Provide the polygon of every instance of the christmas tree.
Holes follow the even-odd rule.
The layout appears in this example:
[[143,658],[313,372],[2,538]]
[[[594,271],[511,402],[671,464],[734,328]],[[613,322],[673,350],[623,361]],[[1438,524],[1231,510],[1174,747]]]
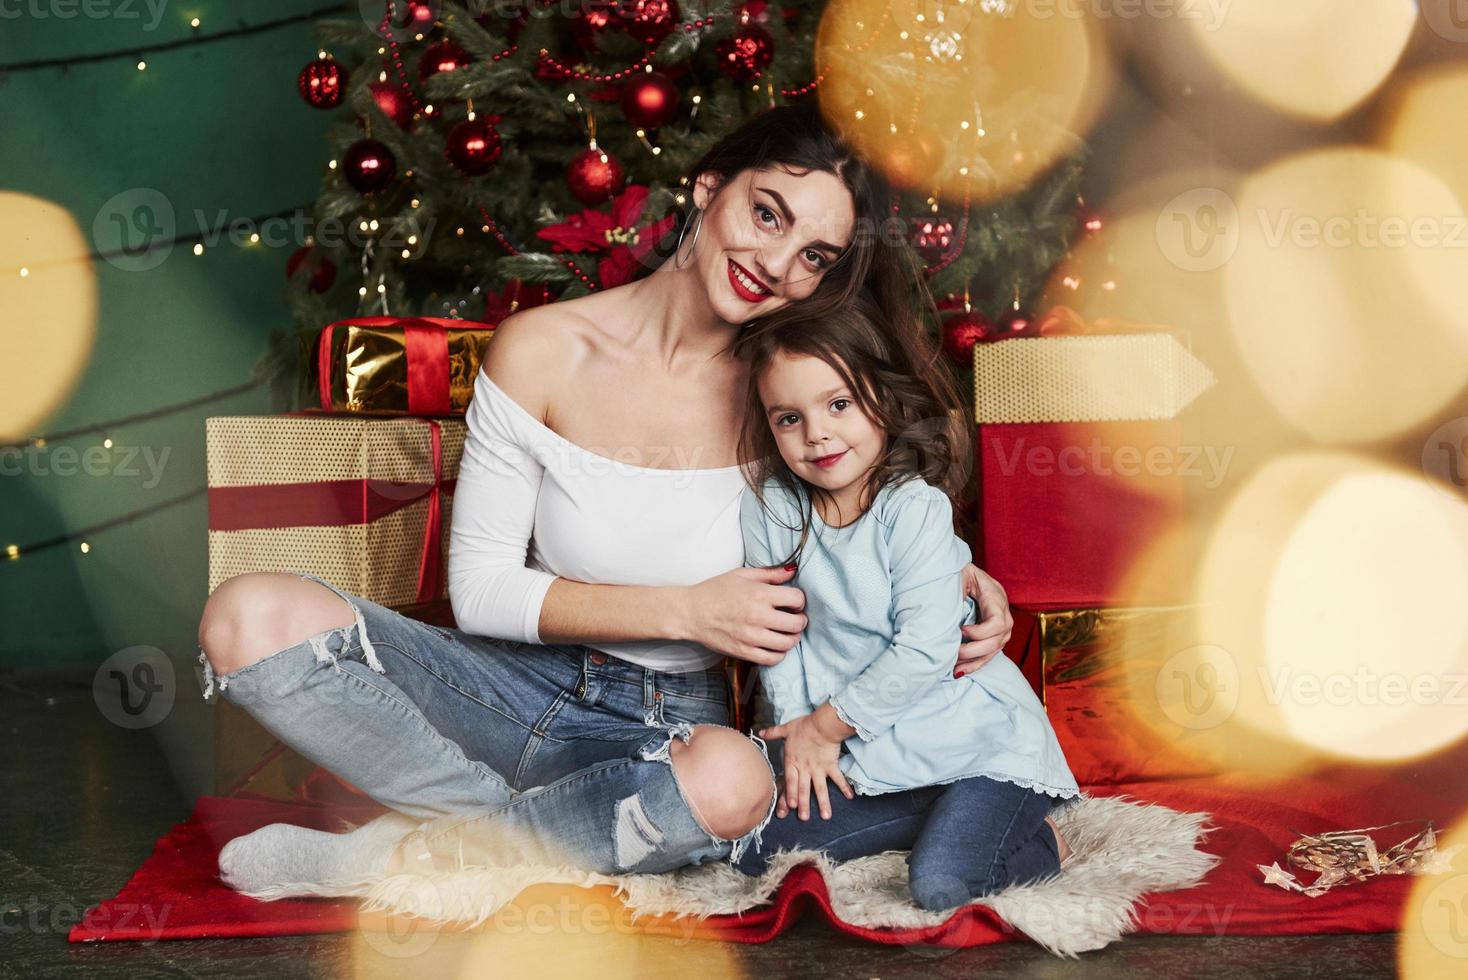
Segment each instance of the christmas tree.
[[[384,0],[380,16],[327,22],[317,25],[321,49],[297,79],[308,103],[343,115],[327,134],[334,155],[312,215],[315,234],[287,263],[296,330],[277,332],[258,371],[271,379],[280,401],[291,402],[311,338],[326,323],[351,315],[444,316],[495,322],[515,309],[619,285],[660,258],[652,249],[687,212],[688,168],[721,137],[764,107],[821,97],[822,74],[812,53],[826,3],[710,0],[687,10],[676,0],[479,0],[475,5]],[[927,265],[930,290],[952,314],[934,326],[959,370],[966,369],[972,344],[987,333],[1025,330],[1028,310],[1076,229],[1080,152],[1069,154],[1013,194],[982,202],[924,186],[921,172],[895,181],[894,213],[910,225],[912,243]],[[930,41],[935,53],[951,57],[949,34]]]

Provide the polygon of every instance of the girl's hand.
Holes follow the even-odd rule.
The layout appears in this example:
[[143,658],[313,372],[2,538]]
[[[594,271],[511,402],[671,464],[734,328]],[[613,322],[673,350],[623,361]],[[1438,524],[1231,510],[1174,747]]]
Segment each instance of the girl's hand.
[[684,626],[678,638],[693,640],[719,653],[766,666],[779,663],[796,644],[807,623],[804,594],[799,588],[782,585],[795,574],[795,565],[769,569],[740,567],[684,589],[681,603]]
[[831,810],[826,782],[829,778],[849,800],[854,795],[837,763],[843,738],[833,736],[833,732],[823,731],[818,717],[825,707],[815,713],[760,731],[760,738],[785,740],[783,759],[785,786],[785,793],[777,803],[777,815],[782,818],[796,808],[801,821],[809,819],[811,793],[814,789],[822,819],[831,819]]
[[1006,594],[999,582],[970,562],[962,571],[963,593],[975,599],[979,614],[979,623],[964,625],[961,629],[961,639],[954,676],[959,677],[979,669],[1000,652],[1011,636],[1013,623]]

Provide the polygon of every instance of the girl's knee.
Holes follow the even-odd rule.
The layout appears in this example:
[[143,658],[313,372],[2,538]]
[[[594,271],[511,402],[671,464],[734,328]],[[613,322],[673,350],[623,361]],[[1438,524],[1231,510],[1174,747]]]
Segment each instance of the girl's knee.
[[996,889],[992,887],[976,888],[953,873],[936,867],[924,867],[914,864],[909,868],[909,887],[914,902],[922,908],[931,912],[941,912],[966,904],[972,900],[991,893]]
[[734,729],[711,725],[695,725],[692,739],[686,744],[677,739],[671,742],[671,759],[681,787],[700,824],[709,832],[727,840],[736,840],[758,827],[768,813],[775,796],[775,782],[765,755],[755,743]]

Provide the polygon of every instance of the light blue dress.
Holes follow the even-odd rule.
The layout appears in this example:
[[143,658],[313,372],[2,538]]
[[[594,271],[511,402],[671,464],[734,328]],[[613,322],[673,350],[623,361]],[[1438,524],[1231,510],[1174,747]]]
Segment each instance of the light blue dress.
[[[944,493],[917,477],[883,487],[866,513],[846,527],[832,528],[812,509],[810,535],[801,552],[792,585],[803,590],[809,622],[799,642],[779,664],[759,668],[765,716],[780,724],[810,713],[827,701],[857,733],[846,740],[839,765],[856,792],[869,795],[941,784],[980,774],[1067,799],[1080,793],[1041,703],[1016,665],[1002,653],[960,680],[952,676],[961,640],[960,625],[976,621],[976,603],[962,592],[961,569],[971,561],[970,548],[954,533],[951,503]],[[798,500],[772,480],[765,485],[766,511],[748,487],[740,502],[746,566],[765,567],[786,561],[795,550],[805,489]]]

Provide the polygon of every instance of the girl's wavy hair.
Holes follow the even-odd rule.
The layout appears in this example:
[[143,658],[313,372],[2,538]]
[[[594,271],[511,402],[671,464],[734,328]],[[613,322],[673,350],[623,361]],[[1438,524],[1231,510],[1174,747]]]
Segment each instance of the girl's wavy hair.
[[845,305],[812,315],[800,303],[772,314],[759,329],[742,333],[735,344],[738,355],[749,362],[749,379],[739,441],[743,475],[765,511],[764,484],[772,479],[802,506],[795,552],[779,564],[797,561],[809,536],[814,496],[830,497],[826,490],[806,483],[792,472],[781,457],[758,391],[758,382],[778,354],[818,357],[836,371],[860,408],[886,433],[882,453],[868,475],[859,500],[873,501],[880,488],[919,477],[946,493],[956,510],[973,461],[965,404],[955,380],[928,334],[906,337],[884,322],[882,308],[873,298],[861,292]]
[[[719,140],[689,169],[690,188],[700,175],[712,174],[719,180],[715,195],[730,185],[732,178],[746,170],[765,170],[778,167],[799,175],[814,171],[828,173],[840,179],[853,198],[854,224],[850,243],[825,271],[813,294],[790,305],[816,319],[846,305],[861,292],[867,292],[880,311],[881,322],[902,342],[913,343],[927,335],[927,323],[937,323],[936,307],[924,280],[924,267],[909,244],[906,225],[892,215],[893,190],[884,175],[824,119],[817,102],[813,100],[764,109]],[[676,222],[655,250],[655,255],[671,256],[681,222]],[[742,333],[760,330],[764,316],[745,323]],[[640,264],[635,279],[649,275],[659,263]]]

